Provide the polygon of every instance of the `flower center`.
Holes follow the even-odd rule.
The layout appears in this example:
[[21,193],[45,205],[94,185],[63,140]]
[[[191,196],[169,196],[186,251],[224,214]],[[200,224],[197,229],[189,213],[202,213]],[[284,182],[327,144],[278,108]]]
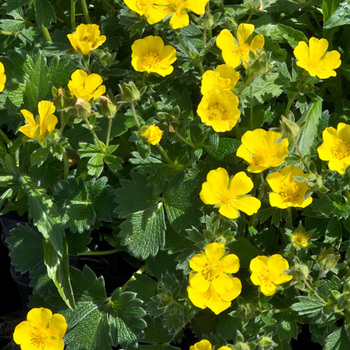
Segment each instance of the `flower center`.
[[171,12],[181,11],[183,6],[184,1],[182,0],[171,0],[170,2],[169,0],[169,4],[168,7]]
[[309,236],[302,233],[295,233],[292,237],[292,242],[299,247],[303,247],[304,248],[308,246],[308,242]]
[[140,0],[136,1],[135,5],[136,9],[143,13],[146,12],[146,11],[149,6],[149,2],[144,0]]
[[226,111],[222,106],[221,104],[217,103],[214,104],[208,107],[208,119],[209,121],[222,119],[222,118]]
[[35,347],[39,349],[44,349],[46,345],[46,343],[47,337],[45,333],[43,335],[43,329],[34,329],[31,335],[30,343],[31,343],[33,347]]
[[282,201],[285,202],[293,202],[298,198],[300,197],[300,186],[296,183],[294,184],[289,184],[287,187],[286,185],[282,187],[280,192],[279,193],[282,198]]
[[239,43],[236,48],[235,47],[234,53],[238,55],[242,58],[249,53],[250,49],[250,46],[246,43]]
[[258,281],[259,281],[259,285],[266,287],[264,288],[268,288],[275,285],[271,282],[271,281],[269,277],[269,272],[268,268],[265,272],[261,272],[257,277]]
[[209,263],[207,263],[205,267],[202,271],[202,275],[206,280],[210,281],[210,282],[218,277],[221,273],[223,268],[222,269],[222,265],[218,260],[214,259]]
[[[261,167],[267,167],[267,168],[271,166],[267,155],[261,153],[259,154],[253,154],[252,156],[253,164],[254,164]],[[272,156],[275,157],[275,155]]]
[[232,86],[232,83],[230,79],[228,78],[218,77],[217,81],[217,85],[219,88],[227,90],[231,90]]
[[348,141],[343,140],[339,140],[334,147],[331,148],[331,152],[334,157],[341,160],[342,159],[350,155],[350,142]]
[[143,67],[148,67],[150,70],[160,62],[159,54],[153,51],[152,51],[143,56],[143,57],[141,61]]

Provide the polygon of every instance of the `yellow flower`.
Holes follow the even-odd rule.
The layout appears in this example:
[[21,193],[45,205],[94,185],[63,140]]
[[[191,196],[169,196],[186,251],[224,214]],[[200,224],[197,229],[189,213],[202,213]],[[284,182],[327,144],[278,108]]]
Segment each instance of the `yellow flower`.
[[198,291],[206,292],[212,285],[219,294],[223,294],[232,289],[232,287],[236,278],[232,278],[230,274],[238,272],[240,266],[238,257],[234,254],[229,254],[225,256],[225,245],[217,242],[206,245],[205,250],[205,254],[198,254],[191,258],[189,262],[190,267],[194,272],[191,277],[190,285]]
[[224,64],[216,67],[216,71],[209,70],[204,73],[202,77],[201,93],[204,95],[209,92],[215,89],[220,90],[228,90],[228,91],[232,90],[237,83],[239,79],[239,73],[235,71],[233,67]]
[[4,90],[5,85],[6,81],[6,77],[4,67],[4,66],[0,61],[0,92]]
[[55,107],[53,102],[47,101],[40,101],[38,104],[38,111],[39,115],[35,121],[32,113],[26,109],[22,109],[21,112],[25,119],[28,125],[21,126],[18,130],[28,137],[40,142],[44,140],[55,128],[58,121],[57,117],[53,114],[55,111]]
[[153,0],[124,0],[124,2],[129,8],[131,10],[137,13],[141,16],[145,15],[149,8],[153,6]]
[[322,134],[323,138],[323,142],[317,149],[319,156],[321,160],[328,161],[328,166],[330,170],[336,171],[340,174],[344,174],[346,170],[350,164],[350,125],[343,123],[339,123],[337,126],[337,130],[332,127],[328,127],[324,130]]
[[249,163],[247,170],[253,173],[259,173],[271,167],[276,167],[280,165],[284,162],[284,158],[288,155],[288,138],[280,141],[283,137],[282,133],[271,131],[266,131],[262,129],[254,129],[256,130],[246,132],[241,139],[242,145],[237,150],[236,155]]
[[264,46],[265,40],[262,34],[257,35],[252,39],[250,44],[247,42],[254,30],[254,25],[242,23],[238,26],[236,36],[237,34],[237,42],[232,35],[227,29],[223,29],[217,37],[216,42],[218,48],[222,50],[223,59],[225,63],[233,67],[237,67],[243,61],[243,65],[246,69],[249,58],[249,52],[251,51],[255,54],[257,54],[257,50],[261,50]]
[[153,24],[160,21],[168,15],[172,16],[171,17],[169,24],[174,29],[182,28],[189,25],[189,17],[186,11],[191,11],[199,15],[205,14],[205,7],[209,0],[153,0],[154,6],[149,8],[145,14],[149,24]]
[[304,208],[312,203],[312,198],[311,196],[306,199],[305,198],[306,193],[309,189],[309,187],[306,183],[297,181],[295,177],[300,177],[307,178],[310,174],[305,174],[299,167],[288,165],[279,172],[275,172],[268,175],[266,179],[271,188],[273,192],[269,194],[269,199],[271,207],[277,207],[283,209],[290,207],[299,207]]
[[[195,343],[192,347],[191,345],[189,350],[212,350],[212,346],[210,342],[208,340],[204,339],[199,342]],[[216,350],[230,350],[230,348],[226,346],[223,346]]]
[[341,66],[340,53],[334,49],[326,54],[329,44],[327,40],[323,38],[319,39],[312,37],[309,41],[309,47],[305,41],[300,41],[294,50],[294,54],[297,59],[298,60],[296,64],[300,67],[306,70],[312,77],[316,76],[321,79],[326,79],[332,76],[336,76],[336,72],[333,70]]
[[171,74],[174,68],[170,65],[176,61],[176,52],[175,48],[169,45],[165,45],[161,37],[157,36],[148,36],[143,39],[139,39],[134,42],[132,46],[132,65],[136,71],[141,72],[156,73],[164,77],[165,76]]
[[71,75],[71,79],[68,83],[68,88],[72,96],[78,98],[76,99],[81,99],[88,102],[92,99],[98,99],[101,95],[105,93],[106,89],[104,85],[100,85],[104,82],[100,75],[94,73],[89,75],[85,71],[78,69]]
[[[219,294],[212,286],[205,292],[201,292],[194,288],[190,285],[187,288],[188,296],[192,303],[197,307],[202,309],[209,308],[217,315],[231,306],[231,301],[236,298],[237,298],[241,291],[242,286],[240,280],[236,277],[233,282],[233,287],[224,294]],[[190,284],[191,281],[192,275],[190,275]]]
[[162,138],[162,131],[159,127],[154,124],[151,125],[151,126],[146,129],[142,134],[141,132],[141,136],[145,137],[147,142],[153,145],[155,145],[159,143]]
[[239,101],[237,96],[230,91],[211,90],[203,96],[199,104],[197,109],[197,113],[200,117],[202,122],[207,125],[212,127],[217,132],[221,132],[230,131],[236,125],[238,120],[240,116],[240,110],[238,109],[238,105]]
[[239,211],[243,211],[248,215],[252,215],[258,211],[261,205],[260,199],[250,196],[245,195],[252,190],[254,185],[252,181],[243,171],[236,174],[230,179],[227,171],[223,168],[220,167],[215,170],[211,170],[207,175],[207,181],[202,184],[202,188],[200,195],[201,200],[206,204],[215,205],[219,207],[219,213],[228,218],[235,219],[239,217]]
[[22,350],[64,350],[64,340],[62,339],[67,329],[67,324],[64,316],[57,313],[53,315],[50,309],[42,308],[34,308],[29,311],[27,315],[27,320],[22,322],[16,326],[13,336],[13,338],[16,344],[20,345]]
[[275,254],[269,257],[265,256],[258,256],[251,260],[250,265],[250,269],[252,273],[250,277],[251,280],[254,285],[260,286],[260,290],[264,295],[269,296],[273,295],[276,291],[278,286],[281,284],[288,282],[292,279],[292,276],[285,273],[284,271],[289,269],[289,265],[287,260],[283,258],[280,254]]
[[298,227],[296,231],[292,234],[291,239],[291,241],[294,247],[298,249],[301,249],[306,248],[310,245],[309,240],[311,236],[311,234],[309,231],[307,232],[304,231],[302,227]]
[[72,34],[68,34],[67,36],[71,44],[75,51],[83,54],[84,55],[88,55],[91,51],[95,49],[101,45],[106,41],[106,36],[100,34],[99,26],[95,24],[80,24],[76,29],[76,31]]

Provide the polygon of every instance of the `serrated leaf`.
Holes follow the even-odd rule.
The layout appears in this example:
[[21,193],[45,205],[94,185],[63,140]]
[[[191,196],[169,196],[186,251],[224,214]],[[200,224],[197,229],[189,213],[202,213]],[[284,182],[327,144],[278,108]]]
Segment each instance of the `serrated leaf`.
[[318,126],[320,119],[322,116],[322,101],[318,101],[312,103],[304,115],[299,119],[298,123],[306,122],[301,129],[297,139],[297,143],[302,155],[306,155],[310,154],[313,145],[316,139],[318,132]]
[[62,220],[63,224],[70,228],[73,233],[77,231],[81,233],[85,230],[88,230],[91,226],[95,224],[96,220],[101,220],[111,222],[114,204],[114,196],[112,193],[110,186],[107,185],[107,178],[103,177],[99,179],[92,179],[86,182],[80,177],[78,181],[72,176],[65,181],[63,180],[58,183],[55,188],[55,197],[62,216]]
[[159,203],[150,207],[143,211],[136,212],[127,216],[126,220],[120,226],[120,236],[122,240],[122,244],[127,246],[132,254],[137,257],[144,259],[151,255],[154,256],[158,253],[159,248],[163,248],[165,244],[165,232],[166,226],[163,205],[160,201]]
[[199,221],[201,214],[200,210],[198,208],[200,204],[198,196],[200,188],[198,188],[198,181],[194,180],[185,181],[185,173],[181,172],[171,178],[164,192],[164,199],[167,216],[173,228],[178,232],[191,227],[192,225],[196,225]]
[[29,216],[33,219],[33,222],[45,239],[50,242],[59,255],[63,255],[62,240],[65,235],[64,229],[61,223],[61,218],[58,212],[57,208],[52,199],[45,191],[44,189],[37,186],[27,175],[19,175],[19,181],[28,197]]
[[217,149],[216,150],[214,149],[210,146],[205,146],[205,147],[208,151],[211,157],[212,157],[217,160],[224,160],[230,163],[234,162],[234,158],[235,158],[233,155],[237,150],[241,143],[237,140],[232,138],[225,138],[221,137],[219,140],[219,145]]
[[303,315],[313,313],[316,311],[320,311],[326,305],[325,302],[321,301],[321,300],[304,296],[299,296],[298,299],[300,301],[291,305],[292,310],[297,311],[299,315]]
[[115,191],[116,196],[116,200],[118,204],[115,209],[115,211],[118,215],[119,218],[124,218],[129,215],[136,212],[145,210],[155,205],[155,200],[152,193],[152,188],[147,186],[147,180],[143,177],[134,172],[131,172],[131,180],[127,179],[120,180],[121,187]]
[[44,256],[44,249],[42,239],[39,234],[32,229],[29,225],[24,226],[20,225],[11,231],[11,236],[7,238],[7,243],[9,244],[10,250],[11,263],[15,266],[16,270],[22,273],[22,274],[28,271],[32,272],[43,260]]
[[49,149],[47,148],[37,148],[30,156],[30,161],[32,166],[36,166],[39,167],[44,163],[46,159],[49,154]]
[[331,16],[326,22],[323,27],[323,28],[328,29],[348,24],[350,24],[350,0],[346,0],[342,2],[341,2],[337,8],[332,14]]
[[278,338],[283,342],[285,342],[290,343],[290,342],[292,338],[297,339],[298,333],[298,325],[296,321],[296,318],[290,313],[279,313],[281,314],[276,314],[275,317],[278,323]]
[[26,84],[24,98],[25,107],[32,112],[36,110],[38,102],[47,98],[50,92],[51,86],[50,79],[48,79],[49,72],[48,68],[46,64],[46,59],[40,54],[36,59],[35,65],[29,77],[26,81]]
[[128,292],[122,292],[120,287],[113,292],[110,304],[110,316],[108,319],[112,332],[111,332],[114,345],[120,344],[123,348],[128,345],[136,344],[138,339],[142,338],[143,334],[143,330],[147,325],[143,318],[146,314],[144,310],[141,306],[143,302],[139,299],[136,298],[136,293]]
[[43,25],[48,28],[51,24],[56,22],[56,17],[55,12],[53,7],[48,0],[42,0],[38,1],[35,1],[35,15],[37,23],[39,26]]
[[350,349],[350,340],[344,327],[341,327],[336,330],[332,333],[327,336],[325,345],[324,350],[341,350]]
[[155,280],[143,274],[135,274],[135,280],[132,281],[128,283],[128,289],[129,289],[134,292],[143,300],[145,300],[153,296],[156,292],[158,284]]
[[142,300],[136,298],[136,294],[131,292],[122,292],[121,288],[117,288],[113,293],[111,297],[107,299],[103,277],[97,278],[94,272],[85,265],[82,271],[72,268],[71,272],[73,289],[76,297],[76,309],[73,311],[66,308],[55,292],[52,285],[43,272],[38,270],[34,272],[31,284],[34,290],[34,297],[31,301],[31,306],[41,306],[49,303],[49,307],[64,315],[68,323],[68,330],[65,336],[66,350],[78,350],[82,349],[89,350],[110,350],[112,346],[117,346],[119,342],[124,348],[132,344],[137,346],[137,342],[143,335],[143,330],[146,326],[146,322],[142,319],[145,313],[142,307]]

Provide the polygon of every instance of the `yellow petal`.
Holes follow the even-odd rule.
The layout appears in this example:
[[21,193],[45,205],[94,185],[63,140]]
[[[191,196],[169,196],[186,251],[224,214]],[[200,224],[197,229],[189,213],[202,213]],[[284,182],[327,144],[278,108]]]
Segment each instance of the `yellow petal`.
[[189,265],[191,269],[197,272],[202,271],[206,266],[208,262],[208,261],[207,257],[203,254],[196,254],[196,255],[192,257],[189,261]]
[[190,286],[187,287],[188,296],[192,303],[197,307],[204,309],[207,307],[206,302],[207,304],[207,300],[204,293],[202,293]]
[[249,37],[253,32],[255,27],[253,26],[255,25],[251,24],[242,23],[238,26],[236,35],[239,42],[239,43],[243,43],[246,42]]
[[254,197],[248,196],[235,200],[234,205],[238,210],[243,212],[247,214],[248,215],[252,215],[256,213],[260,208],[261,204],[260,200]]
[[204,277],[201,272],[199,272],[191,275],[190,284],[194,289],[198,291],[203,293],[207,291],[209,289],[210,285],[210,281],[204,278]]
[[189,17],[187,13],[185,12],[179,12],[181,13],[175,12],[173,16],[171,18],[169,23],[171,27],[171,28],[176,29],[182,28],[188,26],[189,24]]
[[21,112],[25,119],[28,124],[32,126],[35,126],[36,124],[34,120],[34,118],[33,114],[29,111],[25,109],[22,109]]
[[227,29],[223,29],[218,36],[216,40],[216,43],[217,47],[223,51],[233,51],[236,46],[233,36]]
[[231,289],[227,291],[227,292],[220,295],[220,296],[223,301],[230,302],[241,294],[242,286],[241,280],[235,277],[231,279],[231,285],[232,285]]
[[212,350],[212,346],[210,342],[208,340],[204,339],[199,342],[195,343],[194,346],[190,346],[190,350]]
[[327,40],[323,38],[322,39],[318,39],[314,37],[313,37],[309,39],[309,57],[314,60],[320,60],[322,57],[326,52],[328,48],[329,44]]
[[207,244],[205,248],[205,254],[208,259],[209,260],[214,259],[218,261],[222,258],[225,252],[225,248],[224,244],[216,242],[208,244]]
[[225,203],[226,204],[221,205],[219,209],[219,213],[224,216],[230,219],[237,219],[239,216],[239,211],[233,206],[229,204]]
[[223,267],[223,272],[230,274],[238,272],[240,265],[239,258],[234,254],[228,254],[228,255],[223,257],[220,261]]
[[252,190],[254,186],[254,185],[251,179],[247,176],[245,172],[241,171],[234,175],[229,184],[229,191],[232,196],[237,196],[246,194]]
[[295,57],[300,61],[304,61],[308,60],[309,56],[309,48],[306,42],[302,41],[300,41],[293,51]]
[[221,273],[219,276],[212,281],[212,285],[213,287],[220,295],[223,294],[232,289],[233,284],[232,282],[232,278],[228,275],[224,273]]
[[264,46],[265,42],[264,36],[261,34],[257,34],[253,39],[250,45],[250,48],[256,55],[257,51],[258,50],[262,50]]
[[249,267],[252,272],[255,273],[259,274],[265,272],[267,269],[268,261],[268,257],[263,255],[261,255],[252,259]]

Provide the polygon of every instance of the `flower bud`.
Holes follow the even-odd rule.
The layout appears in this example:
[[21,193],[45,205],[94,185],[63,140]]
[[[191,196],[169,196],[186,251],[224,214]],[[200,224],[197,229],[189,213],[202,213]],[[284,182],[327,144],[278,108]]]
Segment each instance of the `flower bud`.
[[100,102],[101,110],[103,115],[110,117],[108,118],[113,118],[115,115],[117,110],[117,106],[113,103],[112,102],[109,98],[105,96],[101,96],[99,100]]
[[292,121],[288,119],[282,115],[280,123],[281,124],[282,132],[284,138],[289,138],[296,139],[300,131],[300,126],[293,121]]
[[77,112],[77,117],[80,118],[86,117],[90,115],[91,115],[92,109],[91,104],[82,99],[77,99],[77,101],[75,105],[75,108]]
[[119,85],[119,86],[122,96],[123,101],[129,103],[136,102],[141,99],[141,94],[139,90],[137,88],[135,84],[131,81],[128,83],[123,83],[123,86]]
[[291,270],[292,276],[293,276],[293,280],[298,281],[306,280],[309,274],[309,269],[307,265],[301,264],[295,264]]
[[264,338],[263,336],[259,342],[259,345],[261,349],[268,350],[273,348],[277,345],[273,340],[269,338],[264,336]]

